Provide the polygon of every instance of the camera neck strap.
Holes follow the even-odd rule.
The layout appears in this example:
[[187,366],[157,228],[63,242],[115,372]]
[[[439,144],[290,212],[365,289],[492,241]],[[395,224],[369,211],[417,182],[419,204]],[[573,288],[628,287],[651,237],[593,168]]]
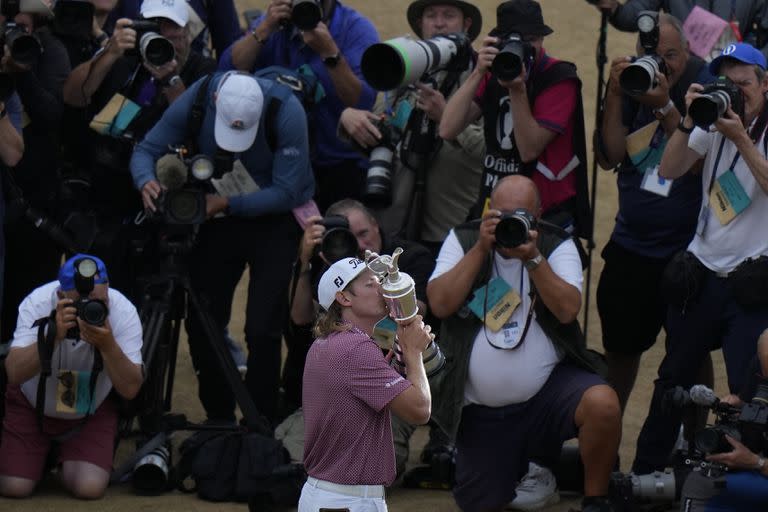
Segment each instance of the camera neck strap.
[[[37,389],[35,409],[39,432],[44,433],[43,422],[45,408],[47,379],[53,374],[51,365],[57,331],[56,320],[56,312],[54,308],[49,316],[40,318],[33,323],[33,327],[38,327],[37,336],[38,354],[40,361],[40,371]],[[53,440],[61,442],[66,440],[81,430],[85,423],[92,414],[96,383],[98,376],[103,369],[103,359],[99,351],[94,348],[94,358],[89,381],[89,394],[88,409],[85,415],[78,424],[71,429],[61,434],[52,437]]]
[[[519,341],[513,347],[502,347],[498,346],[491,341],[487,334],[487,326],[483,322],[483,332],[489,345],[498,350],[516,350],[522,346],[527,336],[532,320],[537,299],[537,295],[531,281],[529,281],[529,292],[530,304],[526,319]],[[488,313],[488,297],[489,293],[487,285],[484,290],[483,315],[484,319]],[[525,271],[521,263],[520,280],[520,284],[519,291],[522,296]],[[496,274],[500,276],[495,260],[495,251],[492,251],[490,255],[491,264],[496,270]]]
[[[753,145],[757,143],[768,125],[768,102],[766,102],[763,107],[759,115],[755,120],[749,130],[749,135]],[[711,195],[722,155],[726,139],[725,135],[721,135],[721,140],[714,164],[708,188],[708,195]],[[727,171],[733,171],[740,157],[740,153],[738,149]],[[768,158],[768,141],[764,137],[763,144],[763,156]]]

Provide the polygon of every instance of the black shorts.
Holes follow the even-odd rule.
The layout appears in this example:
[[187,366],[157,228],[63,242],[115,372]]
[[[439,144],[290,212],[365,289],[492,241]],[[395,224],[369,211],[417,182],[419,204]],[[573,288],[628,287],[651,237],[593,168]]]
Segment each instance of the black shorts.
[[608,352],[628,354],[640,354],[653,346],[665,321],[667,306],[661,295],[660,286],[663,272],[669,260],[644,257],[631,252],[609,240],[601,254],[605,262],[597,287],[596,300],[602,327],[604,349]]
[[558,451],[563,441],[577,436],[577,430],[574,420],[575,411],[585,391],[596,385],[607,385],[600,376],[562,362],[557,365],[540,391],[527,402],[495,408],[478,405],[468,405],[463,408],[456,443],[456,484],[452,492],[458,505],[463,511],[481,511],[501,508],[515,498],[515,486],[527,471],[529,458],[543,451],[543,447],[558,446]]

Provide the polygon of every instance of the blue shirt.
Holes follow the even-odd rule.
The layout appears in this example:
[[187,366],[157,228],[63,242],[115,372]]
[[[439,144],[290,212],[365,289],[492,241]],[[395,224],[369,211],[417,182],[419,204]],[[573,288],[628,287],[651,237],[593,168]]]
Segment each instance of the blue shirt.
[[[693,236],[701,203],[701,173],[687,173],[674,181],[667,198],[640,188],[647,168],[642,161],[636,166],[626,155],[618,170],[617,182],[619,197],[619,208],[611,240],[633,253],[650,258],[665,259],[687,246]],[[692,82],[704,84],[710,82],[712,78],[702,60],[691,55],[685,73],[670,91],[670,96],[679,112],[685,112],[684,94]],[[630,133],[656,120],[651,109],[625,97],[623,108],[623,123]],[[663,137],[663,128],[659,125],[657,136]]]
[[5,102],[6,113],[11,123],[21,135],[22,132],[22,111],[23,111],[20,99],[17,93],[14,92]]
[[[188,0],[189,5],[193,8],[207,28],[200,33],[192,43],[192,48],[199,53],[205,54],[203,50],[207,45],[208,32],[210,31],[212,45],[218,57],[228,47],[242,35],[235,6],[233,0]],[[141,0],[122,0],[110,14],[106,26],[113,27],[117,19],[122,18],[137,19],[140,15]]]
[[[262,69],[276,64],[294,70],[305,64],[309,65],[325,90],[326,97],[313,107],[314,126],[310,127],[317,147],[312,163],[325,167],[337,164],[344,160],[359,160],[363,162],[361,155],[346,143],[339,140],[336,135],[338,123],[342,112],[346,107],[337,94],[331,78],[321,58],[309,47],[305,45],[298,31],[288,29],[275,32],[268,39],[264,47],[260,52],[253,70]],[[355,75],[360,79],[362,86],[361,93],[355,108],[367,110],[372,109],[377,93],[363,79],[360,64],[363,52],[371,45],[379,42],[379,37],[372,23],[354,10],[336,2],[334,11],[328,23],[329,31],[344,58]],[[231,47],[220,57],[219,70],[233,69]],[[263,16],[254,21],[251,30],[263,20]]]
[[[309,161],[306,116],[302,106],[293,94],[289,94],[277,112],[272,129],[277,142],[274,154],[267,143],[264,113],[274,93],[272,87],[283,87],[269,80],[257,79],[264,93],[264,108],[255,141],[249,149],[235,155],[243,164],[261,190],[249,194],[231,197],[229,201],[229,210],[232,215],[253,216],[287,212],[309,200],[314,192],[314,179]],[[189,114],[201,84],[200,80],[185,91],[166,111],[162,118],[148,133],[142,142],[135,148],[130,165],[135,186],[140,190],[149,181],[155,178],[155,162],[168,151],[168,146],[182,144],[187,137]],[[220,72],[209,82],[205,114],[197,141],[200,152],[214,158],[217,150],[214,134],[216,110],[213,97],[222,75]]]

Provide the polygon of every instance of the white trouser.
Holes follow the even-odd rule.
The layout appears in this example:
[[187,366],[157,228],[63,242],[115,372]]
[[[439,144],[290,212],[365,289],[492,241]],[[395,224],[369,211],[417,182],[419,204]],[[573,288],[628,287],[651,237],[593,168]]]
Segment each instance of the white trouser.
[[322,509],[347,509],[351,512],[388,512],[384,497],[383,486],[377,485],[339,485],[309,477],[302,490],[298,506],[298,512],[318,512]]

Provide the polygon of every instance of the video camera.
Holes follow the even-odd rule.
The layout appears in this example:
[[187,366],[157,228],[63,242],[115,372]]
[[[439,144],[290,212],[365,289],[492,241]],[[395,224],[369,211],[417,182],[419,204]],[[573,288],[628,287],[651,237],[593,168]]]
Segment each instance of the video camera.
[[691,103],[689,110],[689,114],[697,126],[706,129],[725,114],[729,107],[743,120],[744,118],[744,97],[742,91],[728,78],[724,76],[719,76],[701,91],[702,96],[695,98]]
[[712,390],[702,385],[694,385],[689,392],[678,386],[667,392],[665,398],[667,402],[679,408],[694,406],[701,407],[711,410],[717,418],[714,424],[696,432],[694,444],[697,451],[706,455],[721,453],[732,451],[732,447],[725,437],[727,435],[739,441],[756,454],[764,451],[766,447],[766,434],[768,434],[768,386],[763,384],[758,387],[758,391],[753,401],[739,408],[720,402]]
[[660,73],[667,74],[667,69],[664,60],[655,52],[659,42],[659,24],[658,11],[640,11],[635,22],[639,32],[640,43],[644,51],[644,57],[633,58],[633,62],[622,71],[619,78],[620,87],[627,95],[636,96],[645,94],[658,85],[656,75]]
[[350,229],[349,221],[343,215],[331,215],[323,218],[319,223],[326,227],[320,246],[316,249],[321,252],[330,265],[344,257],[355,257],[359,256],[359,246],[356,238]]
[[143,20],[133,20],[130,26],[137,34],[136,40],[137,42],[134,52],[138,52],[142,60],[154,66],[159,67],[171,62],[175,58],[176,54],[173,44],[166,38],[160,35],[160,26],[156,21]]
[[529,72],[535,58],[535,48],[528,42],[524,41],[521,35],[517,33],[510,33],[503,36],[499,36],[499,42],[496,46],[500,51],[495,57],[491,65],[491,72],[498,79],[508,81],[517,78],[522,72],[524,68]]
[[195,225],[202,224],[207,219],[206,204],[206,194],[211,191],[210,186],[210,181],[215,175],[215,166],[213,160],[206,155],[201,154],[189,158],[185,146],[172,148],[172,152],[161,157],[156,164],[156,172],[158,181],[165,189],[155,202],[157,209],[157,215],[163,219],[165,223],[172,225]]
[[467,68],[472,55],[471,42],[465,33],[452,33],[443,35],[438,35],[428,40],[416,40],[409,37],[400,37],[372,45],[365,50],[361,62],[361,70],[366,81],[375,89],[383,91],[392,90],[424,80],[425,76],[443,70],[461,71]]
[[527,242],[530,237],[529,231],[537,229],[537,219],[532,213],[523,208],[519,208],[509,213],[503,213],[500,221],[497,225],[495,231],[496,244],[504,248],[514,248]]
[[[95,277],[98,271],[97,263],[92,258],[81,258],[75,262],[75,287],[79,295],[78,299],[75,300],[73,305],[77,311],[76,315],[88,324],[96,326],[103,326],[108,316],[109,312],[107,305],[103,300],[89,298],[89,294],[93,291],[95,284]],[[66,336],[71,339],[79,339],[80,335],[79,327],[75,326],[68,330]]]

